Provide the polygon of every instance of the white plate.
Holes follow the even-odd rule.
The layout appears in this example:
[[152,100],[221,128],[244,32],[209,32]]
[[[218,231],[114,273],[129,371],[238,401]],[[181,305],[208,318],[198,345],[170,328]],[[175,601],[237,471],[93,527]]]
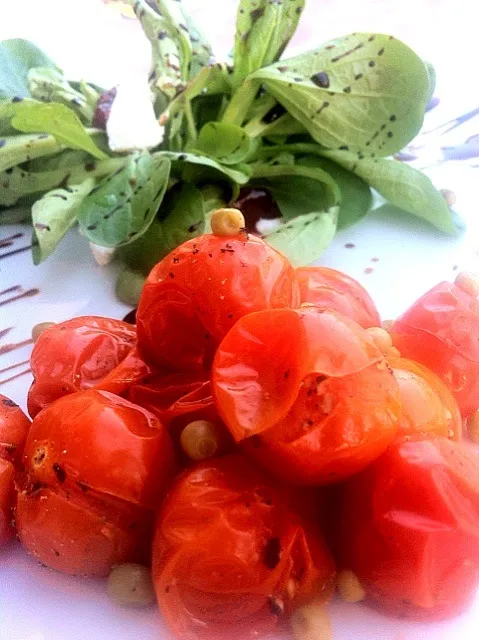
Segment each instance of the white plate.
[[[453,278],[458,269],[479,269],[479,224],[474,186],[478,170],[451,165],[439,167],[431,174],[439,188],[452,188],[458,195],[458,209],[469,224],[467,234],[451,240],[405,217],[393,218],[374,213],[357,226],[338,235],[320,262],[343,270],[360,280],[374,297],[384,318],[396,317],[414,299],[438,281]],[[0,640],[165,640],[168,636],[155,609],[138,612],[113,607],[105,595],[104,582],[73,578],[50,571],[28,557],[16,541],[0,553]],[[1,20],[0,37],[29,37],[37,41],[74,74],[82,73],[98,82],[113,83],[144,67],[149,52],[144,40],[117,16],[114,21],[97,0],[73,3],[62,0],[45,0],[41,3],[18,0]],[[452,116],[475,106],[467,84],[458,79],[469,80],[467,65],[455,65],[444,44],[467,58],[463,45],[473,47],[476,41],[459,29],[475,30],[474,20],[464,21],[453,1],[433,2],[406,0],[401,16],[393,16],[394,3],[365,0],[361,3],[337,2],[338,10],[334,16],[333,4],[309,2],[300,36],[311,43],[353,29],[391,31],[411,42],[444,70],[438,84],[447,90],[452,76],[455,88],[442,97]],[[14,327],[0,344],[28,339],[32,325],[45,320],[59,321],[80,314],[123,316],[128,309],[116,300],[113,292],[115,267],[100,269],[92,260],[85,242],[73,230],[52,258],[40,267],[33,267],[28,252],[0,260],[0,290],[16,285],[40,289],[39,295],[0,308],[0,329]],[[468,613],[447,623],[433,624],[410,623],[387,618],[362,606],[331,603],[335,640],[478,640],[479,599]],[[217,25],[233,18],[232,0],[216,0],[215,21],[203,20],[211,35],[218,36]],[[0,392],[9,395],[24,407],[30,376],[23,376],[0,387]],[[0,369],[29,358],[30,346],[0,357]],[[0,229],[0,239],[19,230],[26,234],[15,241],[14,249],[29,243],[29,230],[13,227]],[[424,23],[433,8],[439,12],[426,42]],[[89,47],[84,46],[84,33],[89,33]],[[230,39],[232,24],[224,32]],[[58,24],[75,26],[59,30]],[[411,22],[411,11],[417,18]]]

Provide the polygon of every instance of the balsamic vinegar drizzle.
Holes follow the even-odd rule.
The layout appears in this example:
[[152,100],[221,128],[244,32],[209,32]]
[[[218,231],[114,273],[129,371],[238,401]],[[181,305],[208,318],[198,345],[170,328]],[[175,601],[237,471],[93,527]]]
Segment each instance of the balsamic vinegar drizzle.
[[33,288],[19,294],[15,296],[10,297],[5,300],[0,301],[0,306],[3,306],[10,303],[27,297],[31,297],[35,295],[39,294],[40,290],[37,288]]

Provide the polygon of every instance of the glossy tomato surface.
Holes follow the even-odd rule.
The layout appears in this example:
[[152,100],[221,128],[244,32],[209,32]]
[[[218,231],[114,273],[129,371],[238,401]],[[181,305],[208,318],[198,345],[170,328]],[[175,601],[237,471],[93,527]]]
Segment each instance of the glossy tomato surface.
[[405,358],[389,358],[388,363],[392,369],[399,386],[402,406],[402,413],[399,425],[398,436],[415,436],[419,434],[428,435],[432,437],[441,436],[455,440],[459,439],[462,429],[462,421],[458,406],[451,392],[438,376],[423,365]]
[[292,609],[315,596],[324,600],[331,594],[334,577],[334,563],[312,518],[312,506],[303,495],[298,500],[288,489],[278,486],[241,456],[235,455],[200,464],[177,479],[160,513],[155,534],[153,550],[153,577],[159,606],[169,626],[177,638],[199,639],[250,638],[261,637],[279,625]]
[[392,329],[393,340],[403,356],[421,362],[437,374],[451,390],[457,401],[461,412],[464,417],[471,415],[479,406],[479,301],[455,285],[444,281],[437,285],[418,300],[396,321]]
[[7,397],[0,394],[0,546],[12,537],[14,533],[14,529],[12,525],[13,516],[12,511],[15,496],[14,485],[15,469],[19,466],[23,453],[23,449],[30,425],[30,421],[17,404]]
[[148,560],[153,513],[163,497],[175,470],[175,458],[170,437],[158,419],[147,411],[108,392],[88,390],[60,398],[34,418],[25,448],[24,459],[25,472],[18,477],[19,496],[16,514],[19,535],[25,547],[45,564],[63,572],[86,575],[106,575],[113,564],[127,561]]
[[335,310],[354,320],[364,328],[382,326],[379,314],[372,299],[361,284],[346,274],[331,268],[313,266],[295,268],[296,276],[300,289],[301,303],[311,303]]
[[205,235],[187,242],[176,249],[153,268],[145,284],[137,312],[137,324],[139,347],[144,358],[158,366],[180,371],[209,368],[218,343],[239,318],[251,312],[266,308],[291,307],[299,303],[299,295],[292,265],[283,256],[259,238],[245,235],[230,237]]
[[31,367],[34,379],[28,395],[28,410],[32,417],[55,400],[67,394],[93,387],[97,384],[124,359],[134,346],[136,339],[136,332],[133,326],[122,321],[108,318],[93,316],[84,316],[51,326],[40,335],[34,347],[31,357]]
[[328,309],[306,308],[298,310],[270,310],[248,315],[240,320],[221,343],[215,358],[212,373],[213,391],[220,414],[237,441],[244,441],[247,452],[279,477],[296,484],[323,484],[339,480],[360,470],[384,451],[396,434],[401,410],[398,385],[367,332],[345,316]]
[[477,453],[443,437],[431,440],[398,440],[370,467],[347,482],[342,489],[341,521],[338,549],[341,565],[356,572],[369,598],[388,612],[405,617],[439,619],[456,615],[469,606],[479,585],[479,472]]

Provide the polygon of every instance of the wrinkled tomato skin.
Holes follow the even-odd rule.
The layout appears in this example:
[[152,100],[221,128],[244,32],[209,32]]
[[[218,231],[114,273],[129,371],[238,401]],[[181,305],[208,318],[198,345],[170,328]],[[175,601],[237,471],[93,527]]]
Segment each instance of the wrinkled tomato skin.
[[347,482],[342,488],[338,551],[340,566],[353,570],[363,585],[371,602],[387,612],[406,618],[439,620],[457,615],[469,607],[479,584],[479,472],[476,453],[462,445],[443,438],[422,440],[398,440],[370,467]]
[[14,485],[15,469],[13,465],[10,461],[0,458],[0,548],[10,540],[14,534],[14,529],[12,525],[12,520],[13,516],[12,511],[14,500]]
[[178,477],[159,514],[153,546],[153,579],[160,608],[175,637],[191,640],[262,637],[281,625],[283,611],[286,616],[296,607],[315,596],[326,600],[332,592],[335,570],[332,558],[312,517],[314,503],[302,496],[297,500],[290,490],[273,482],[239,455],[233,455],[200,464]]
[[147,562],[152,530],[153,513],[163,498],[176,469],[176,461],[171,440],[164,426],[149,412],[119,397],[105,391],[87,390],[63,397],[42,411],[34,420],[27,439],[23,460],[25,471],[19,474],[17,481],[19,494],[16,515],[19,536],[26,548],[46,565],[64,572],[85,575],[106,575],[113,564],[140,559]]
[[[220,417],[213,400],[210,380],[193,373],[175,373],[164,376],[154,375],[140,383],[132,386],[129,391],[128,399],[154,414],[168,430],[176,446],[180,449],[180,437],[183,430],[189,423],[199,420],[205,420],[215,425],[215,431],[217,439],[217,455],[232,451],[234,444],[232,437]],[[188,463],[188,458],[183,461]]]
[[295,271],[300,290],[301,303],[311,303],[329,308],[339,312],[352,319],[364,328],[376,327],[381,326],[380,316],[372,299],[361,284],[349,276],[337,270],[325,267],[310,266],[312,267],[298,267]]
[[402,437],[422,435],[433,437],[441,436],[453,440],[459,440],[462,430],[462,421],[458,405],[450,391],[440,378],[426,367],[414,361],[403,358],[391,358],[387,360],[399,385],[402,408],[402,415],[399,423],[398,436]]
[[212,369],[213,392],[218,411],[237,442],[242,442],[247,453],[276,476],[293,484],[316,485],[339,481],[359,471],[382,453],[395,437],[401,412],[398,385],[378,349],[367,332],[352,320],[330,309],[309,307],[296,310],[268,310],[245,316],[229,332],[218,349]]
[[273,427],[259,435],[244,440],[244,450],[262,466],[280,479],[295,485],[326,485],[340,481],[353,475],[366,467],[383,453],[396,436],[402,409],[397,382],[389,370],[374,364],[359,372],[339,378],[329,377],[317,383],[316,376],[307,378],[288,414]]
[[15,496],[14,485],[15,471],[19,466],[23,453],[23,449],[30,425],[30,421],[17,404],[5,396],[0,394],[0,547],[10,540],[14,533],[14,528],[12,524],[13,516],[12,512]]
[[463,417],[469,417],[479,406],[479,301],[455,285],[444,281],[437,285],[413,304],[394,324],[391,333],[395,345],[404,357],[418,361],[436,373],[451,390],[458,404]]
[[28,410],[32,418],[55,400],[65,395],[93,387],[102,381],[130,352],[136,342],[136,332],[134,327],[123,321],[95,316],[84,316],[53,325],[44,331],[39,337],[34,347],[31,357],[31,367],[34,379],[28,395]]
[[161,368],[179,371],[209,369],[216,347],[227,332],[241,316],[260,309],[296,306],[300,300],[293,268],[286,258],[259,238],[245,235],[226,237],[207,234],[184,243],[167,256],[153,268],[145,284],[137,311],[137,327],[140,352],[146,360]]

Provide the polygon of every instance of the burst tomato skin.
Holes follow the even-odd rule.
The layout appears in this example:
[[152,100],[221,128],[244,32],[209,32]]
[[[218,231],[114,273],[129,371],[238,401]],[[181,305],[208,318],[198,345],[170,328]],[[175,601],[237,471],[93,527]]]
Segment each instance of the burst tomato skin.
[[101,382],[130,352],[136,342],[136,332],[133,326],[122,321],[108,318],[93,316],[83,316],[51,326],[39,336],[31,356],[31,365],[34,381],[28,393],[28,410],[32,417],[55,400],[65,395],[90,388]]
[[362,469],[384,451],[396,435],[401,409],[398,385],[369,335],[353,321],[332,310],[307,307],[297,310],[270,310],[248,315],[240,320],[227,335],[218,349],[212,369],[213,392],[219,412],[235,439],[243,442],[246,451],[275,475],[293,484],[311,485],[326,484],[340,480]]
[[30,425],[30,421],[17,404],[5,396],[0,394],[0,547],[14,535],[14,529],[12,525],[12,510],[15,497],[14,484],[15,470],[18,466],[23,454],[23,449]]
[[289,614],[292,609],[315,596],[329,598],[334,580],[334,563],[311,516],[313,512],[307,498],[296,499],[289,489],[279,486],[239,455],[232,455],[200,464],[178,477],[159,514],[153,546],[153,577],[159,606],[170,628],[177,637],[194,640],[231,637],[232,632],[240,638],[253,638],[271,631],[277,626],[282,613]]
[[293,269],[288,260],[258,237],[242,235],[231,237],[205,235],[185,243],[173,251],[154,267],[146,281],[137,311],[137,328],[140,351],[147,361],[154,363],[157,367],[180,371],[209,368],[218,343],[239,318],[248,313],[265,308],[290,307],[299,304],[299,295]]
[[42,411],[34,420],[27,440],[23,459],[25,471],[19,475],[17,482],[19,492],[16,515],[19,536],[26,548],[46,565],[67,573],[86,575],[106,575],[113,564],[129,561],[148,561],[153,514],[171,481],[176,465],[170,437],[157,418],[145,410],[119,397],[104,391],[86,390],[61,398]]
[[458,404],[463,417],[469,417],[479,406],[479,301],[455,285],[447,282],[442,282],[418,299],[394,324],[391,333],[395,344],[403,356],[420,362],[436,373],[451,390]]
[[356,573],[372,601],[389,612],[402,617],[422,619],[441,619],[457,615],[470,605],[479,584],[479,473],[476,454],[462,445],[443,438],[423,440],[398,440],[371,466],[347,482],[342,488],[338,550],[340,565]]
[[451,392],[438,376],[423,365],[405,358],[389,358],[388,363],[392,369],[399,386],[402,406],[402,415],[399,423],[398,436],[402,437],[422,435],[433,437],[441,436],[455,440],[459,440],[462,429],[462,421],[458,406]]
[[372,299],[362,285],[348,275],[334,269],[324,267],[313,266],[309,267],[298,267],[295,271],[300,290],[301,303],[312,303],[318,306],[323,306],[339,312],[352,319],[364,328],[381,326],[380,316]]

